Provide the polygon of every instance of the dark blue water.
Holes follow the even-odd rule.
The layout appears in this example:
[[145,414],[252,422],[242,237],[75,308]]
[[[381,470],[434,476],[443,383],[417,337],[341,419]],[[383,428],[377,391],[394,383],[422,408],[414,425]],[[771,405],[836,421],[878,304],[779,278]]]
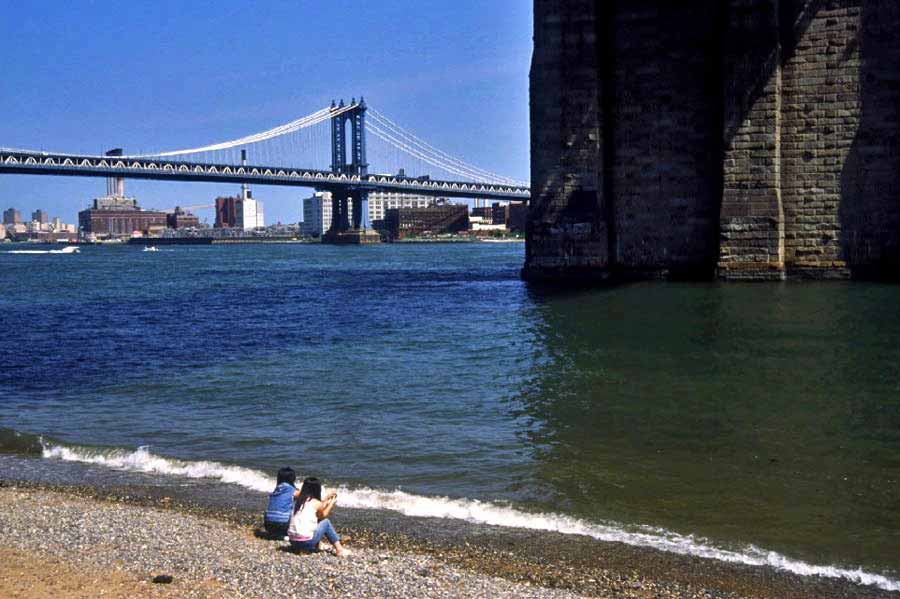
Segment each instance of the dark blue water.
[[521,409],[521,387],[532,373],[536,351],[530,319],[521,316],[534,308],[516,274],[520,244],[486,251],[478,246],[384,246],[363,251],[330,246],[175,247],[152,255],[133,248],[86,248],[81,256],[2,256],[4,330],[15,329],[16,343],[3,347],[0,385],[11,392],[2,414],[19,428],[81,443],[127,446],[149,445],[172,456],[241,462],[266,469],[283,462],[297,461],[325,476],[389,487],[406,486],[427,492],[450,493],[459,485],[449,472],[466,472],[483,481],[485,494],[516,494],[502,473],[528,465],[528,452],[517,435],[526,425],[510,414]]
[[[750,544],[810,563],[856,567],[894,577],[900,572],[900,286],[849,283],[780,285],[646,284],[584,293],[548,294],[518,280],[524,246],[515,244],[349,246],[293,245],[178,247],[147,254],[134,247],[85,247],[81,255],[0,255],[0,428],[44,435],[82,457],[119,456],[104,466],[147,470],[154,456],[180,459],[172,473],[205,459],[267,473],[286,463],[347,488],[409,492],[422,513],[478,519],[470,499],[516,509],[491,515],[492,521],[539,511],[582,520],[579,524],[632,532],[646,526],[705,537],[709,546],[751,554]],[[460,499],[437,507],[420,498],[432,495]],[[151,457],[131,453],[145,445]]]

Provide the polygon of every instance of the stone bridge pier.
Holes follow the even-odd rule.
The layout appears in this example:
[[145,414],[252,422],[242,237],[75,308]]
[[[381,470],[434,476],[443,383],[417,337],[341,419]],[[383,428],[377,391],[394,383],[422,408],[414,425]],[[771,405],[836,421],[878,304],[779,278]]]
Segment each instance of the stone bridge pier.
[[900,277],[900,3],[893,0],[712,0],[676,1],[535,0],[535,45],[531,74],[532,192],[523,275],[528,280],[583,282],[646,278],[686,278],[738,280],[777,280],[792,278]]

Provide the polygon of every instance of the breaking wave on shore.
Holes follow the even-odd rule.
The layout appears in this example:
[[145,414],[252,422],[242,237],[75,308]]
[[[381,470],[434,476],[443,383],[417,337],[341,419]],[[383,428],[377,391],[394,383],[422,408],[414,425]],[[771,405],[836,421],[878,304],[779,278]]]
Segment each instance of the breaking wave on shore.
[[[900,580],[858,568],[811,564],[751,545],[738,550],[719,547],[703,538],[647,526],[629,527],[614,523],[598,523],[554,513],[535,513],[486,501],[423,496],[397,490],[393,491],[337,486],[342,505],[351,508],[389,510],[409,516],[450,519],[496,526],[588,536],[603,542],[616,542],[678,554],[754,566],[766,566],[800,575],[841,579],[890,591],[900,591]],[[37,436],[0,429],[0,452],[13,452],[41,456],[46,459],[76,462],[131,472],[217,481],[236,485],[262,493],[270,492],[274,485],[273,478],[257,470],[213,461],[185,461],[153,454],[147,446],[134,449],[100,448],[66,445],[46,440]]]

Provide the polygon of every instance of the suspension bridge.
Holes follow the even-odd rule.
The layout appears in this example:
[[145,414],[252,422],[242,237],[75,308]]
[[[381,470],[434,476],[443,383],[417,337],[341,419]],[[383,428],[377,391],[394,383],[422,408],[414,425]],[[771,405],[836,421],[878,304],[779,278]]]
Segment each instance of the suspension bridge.
[[368,213],[368,194],[374,190],[431,196],[508,201],[525,201],[531,196],[527,183],[498,175],[448,154],[413,134],[365,103],[362,98],[345,104],[343,100],[303,117],[265,131],[227,141],[186,149],[130,154],[116,148],[102,155],[76,154],[35,150],[0,148],[0,174],[74,176],[210,182],[309,187],[332,193],[332,233],[369,230]]

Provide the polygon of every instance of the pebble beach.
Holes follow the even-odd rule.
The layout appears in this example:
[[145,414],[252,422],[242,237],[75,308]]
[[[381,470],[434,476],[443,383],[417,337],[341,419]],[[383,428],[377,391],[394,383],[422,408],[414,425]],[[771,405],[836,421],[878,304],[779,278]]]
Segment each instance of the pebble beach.
[[[516,583],[451,567],[427,556],[355,548],[352,556],[338,559],[330,550],[305,556],[288,551],[286,543],[255,538],[252,530],[196,515],[167,510],[104,502],[45,491],[6,489],[0,495],[0,536],[6,549],[17,559],[3,561],[0,595],[30,597],[17,581],[16,568],[31,573],[34,584],[58,597],[78,597],[85,589],[58,588],[74,570],[95,596],[112,595],[130,583],[129,596],[216,597],[452,597],[456,596],[564,599],[575,594]],[[42,565],[50,566],[36,576],[31,571]],[[153,583],[159,577],[172,582]]]
[[[191,507],[169,497],[122,497],[96,489],[54,488],[5,482],[0,490],[0,596],[28,599],[50,596],[66,599],[94,597],[285,597],[502,597],[540,598],[597,597],[631,599],[739,599],[743,597],[895,597],[899,595],[859,587],[801,580],[788,584],[773,573],[768,584],[764,574],[722,570],[713,562],[695,562],[696,572],[687,564],[678,565],[684,576],[664,577],[671,565],[652,564],[653,556],[646,556],[646,570],[634,569],[634,562],[611,544],[605,551],[620,558],[597,562],[595,568],[568,555],[550,538],[544,560],[503,539],[504,550],[476,540],[477,534],[448,544],[404,540],[404,534],[380,534],[368,528],[338,526],[353,554],[340,559],[329,550],[310,555],[293,553],[285,542],[262,539],[249,514]],[[733,591],[755,585],[749,593]],[[701,585],[719,579],[723,584]]]

